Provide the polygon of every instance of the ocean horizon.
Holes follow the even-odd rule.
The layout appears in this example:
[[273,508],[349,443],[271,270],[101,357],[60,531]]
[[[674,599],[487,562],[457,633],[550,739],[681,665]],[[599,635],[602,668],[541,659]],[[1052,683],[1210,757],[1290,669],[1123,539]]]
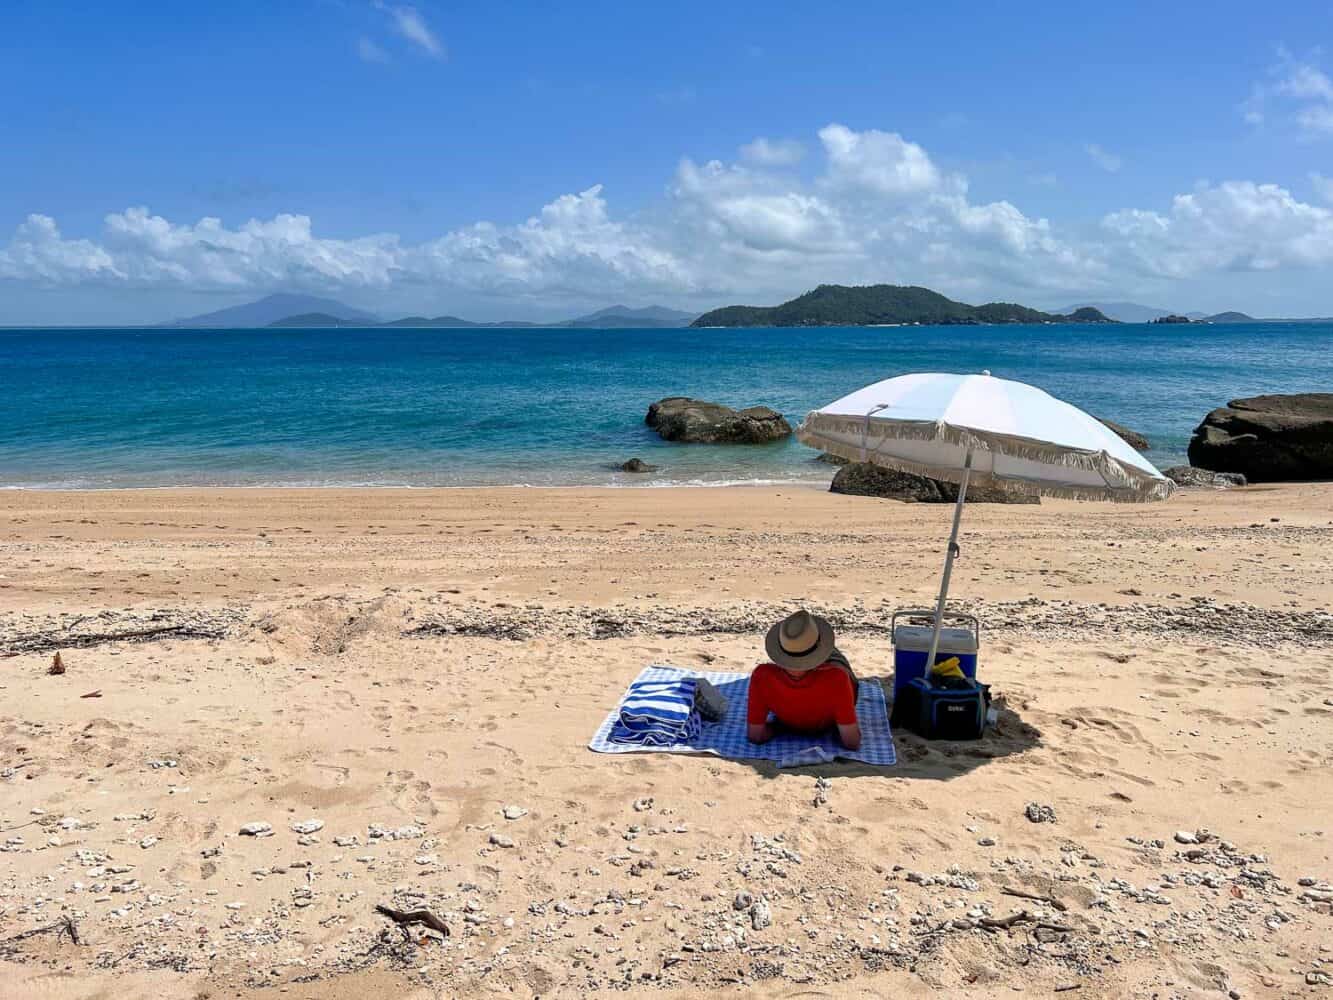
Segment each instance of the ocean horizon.
[[[663,443],[642,421],[649,404],[666,395],[687,395],[740,407],[768,404],[797,424],[807,411],[871,382],[912,371],[983,371],[1031,383],[1086,410],[1144,433],[1152,445],[1146,456],[1160,467],[1185,463],[1189,435],[1206,413],[1236,397],[1333,388],[1333,325],[1285,322],[1202,326],[1129,325],[945,326],[706,329],[333,329],[327,330],[1,329],[0,360],[8,380],[0,429],[0,487],[39,489],[238,486],[255,487],[671,486],[827,482],[833,471],[795,439],[760,447]],[[616,466],[634,456],[660,468],[650,475],[623,474]]]

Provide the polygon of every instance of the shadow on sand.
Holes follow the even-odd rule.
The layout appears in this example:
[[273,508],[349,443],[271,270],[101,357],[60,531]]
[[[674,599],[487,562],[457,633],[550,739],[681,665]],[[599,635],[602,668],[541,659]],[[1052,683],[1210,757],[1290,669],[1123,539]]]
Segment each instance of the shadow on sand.
[[[994,760],[1025,752],[1041,745],[1041,731],[1026,722],[1006,704],[1003,694],[998,694],[992,704],[998,718],[981,739],[973,741],[937,741],[925,740],[901,726],[893,728],[893,737],[898,759],[897,765],[886,767],[868,765],[855,761],[836,761],[832,763],[780,768],[772,761],[733,758],[736,763],[748,766],[764,777],[777,778],[785,776],[887,777],[932,780],[948,780],[970,772]],[[861,683],[878,683],[889,698],[894,679],[890,676],[862,677]]]

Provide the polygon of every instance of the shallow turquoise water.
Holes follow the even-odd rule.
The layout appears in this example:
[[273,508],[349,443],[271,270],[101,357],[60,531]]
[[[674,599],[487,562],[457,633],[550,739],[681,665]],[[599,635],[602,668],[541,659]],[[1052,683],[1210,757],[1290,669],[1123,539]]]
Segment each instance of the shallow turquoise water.
[[[56,487],[282,484],[286,485],[665,484],[829,478],[830,470],[794,441],[756,448],[664,444],[641,423],[647,404],[666,394],[691,395],[736,405],[768,404],[796,421],[807,411],[877,379],[915,370],[981,371],[1025,381],[1148,435],[1159,466],[1182,461],[1190,432],[1208,410],[1234,397],[1269,392],[1333,391],[1333,324],[1249,324],[1230,326],[1046,326],[692,330],[274,331],[0,330],[0,486]],[[634,455],[663,468],[653,476],[625,476],[610,467]]]

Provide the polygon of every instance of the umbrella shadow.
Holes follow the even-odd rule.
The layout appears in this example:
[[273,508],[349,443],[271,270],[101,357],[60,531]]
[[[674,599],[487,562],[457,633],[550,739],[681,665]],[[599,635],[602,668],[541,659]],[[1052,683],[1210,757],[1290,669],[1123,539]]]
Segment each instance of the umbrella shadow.
[[[928,780],[949,780],[971,772],[993,761],[1024,753],[1043,744],[1041,731],[1023,718],[1005,702],[1004,695],[997,695],[991,704],[998,717],[980,740],[960,741],[926,740],[900,725],[892,730],[898,760],[896,765],[888,767],[870,765],[851,760],[780,768],[772,760],[732,758],[736,763],[748,766],[764,777],[778,778],[784,775],[842,777],[886,777]],[[861,677],[861,683],[878,683],[887,695],[892,692],[892,675],[877,677]]]

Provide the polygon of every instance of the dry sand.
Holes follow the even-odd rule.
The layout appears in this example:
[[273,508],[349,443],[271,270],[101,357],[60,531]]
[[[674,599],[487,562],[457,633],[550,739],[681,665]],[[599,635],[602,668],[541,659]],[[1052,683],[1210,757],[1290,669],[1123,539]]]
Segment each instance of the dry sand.
[[[842,628],[841,644],[863,676],[889,675],[888,612],[928,600],[935,586],[949,509],[830,495],[812,488],[661,490],[188,490],[0,494],[0,989],[5,997],[560,996],[611,990],[678,996],[1051,996],[1306,996],[1328,991],[1330,935],[1333,720],[1333,486],[1306,485],[1180,494],[1168,504],[1126,507],[1066,502],[969,508],[953,593],[984,616],[981,673],[1003,700],[999,727],[978,744],[929,744],[899,733],[900,766],[885,771],[844,764],[786,772],[736,761],[663,755],[595,756],[584,744],[625,686],[648,661],[741,672],[759,662],[761,629],[780,611],[802,603],[824,608]],[[375,903],[433,910],[451,927],[447,942],[419,928],[405,934],[374,913]],[[1027,803],[1052,806],[1056,822],[1030,822]],[[251,821],[272,825],[266,838],[239,835]],[[310,819],[324,825],[305,837],[291,828]],[[1010,928],[984,925],[1027,910]],[[47,674],[56,650],[67,672]]]

